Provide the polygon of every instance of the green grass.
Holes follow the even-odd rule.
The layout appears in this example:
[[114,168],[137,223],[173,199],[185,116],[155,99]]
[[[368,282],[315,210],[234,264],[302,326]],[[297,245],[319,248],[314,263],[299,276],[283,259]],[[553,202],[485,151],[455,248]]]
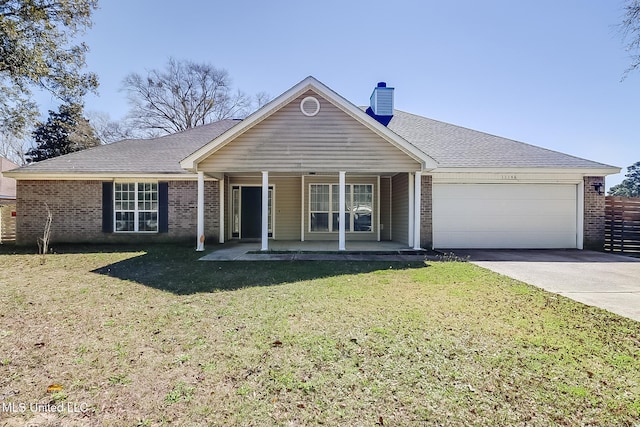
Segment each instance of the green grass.
[[[128,426],[133,425],[495,425],[638,425],[640,417],[640,323],[548,293],[463,262],[403,263],[333,262],[200,262],[191,247],[158,246],[149,248],[61,247],[41,265],[41,257],[25,253],[0,255],[0,402],[87,404],[86,413],[41,414],[0,412],[0,425],[23,425],[37,416],[54,425]],[[59,383],[64,389],[52,395],[46,387]]]

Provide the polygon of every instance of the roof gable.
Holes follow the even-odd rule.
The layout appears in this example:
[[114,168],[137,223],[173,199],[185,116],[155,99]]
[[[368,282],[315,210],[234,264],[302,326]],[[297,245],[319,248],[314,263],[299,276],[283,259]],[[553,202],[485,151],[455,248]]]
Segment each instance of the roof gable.
[[184,159],[180,164],[185,170],[195,171],[199,164],[216,152],[222,150],[225,146],[264,122],[287,106],[291,106],[295,101],[310,95],[315,95],[345,115],[350,117],[353,121],[377,136],[382,141],[391,145],[407,156],[420,164],[418,167],[432,169],[437,166],[436,162],[422,151],[379,123],[360,109],[314,78],[310,76],[305,79],[251,115],[240,124],[229,130]]

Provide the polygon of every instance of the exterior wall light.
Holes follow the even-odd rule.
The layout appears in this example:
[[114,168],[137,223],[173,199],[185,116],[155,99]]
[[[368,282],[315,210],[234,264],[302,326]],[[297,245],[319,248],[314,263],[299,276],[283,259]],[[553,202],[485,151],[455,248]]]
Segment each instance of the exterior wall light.
[[604,193],[603,189],[602,191],[603,185],[602,183],[595,183],[593,184],[594,192],[595,190],[598,194],[599,195],[603,195]]

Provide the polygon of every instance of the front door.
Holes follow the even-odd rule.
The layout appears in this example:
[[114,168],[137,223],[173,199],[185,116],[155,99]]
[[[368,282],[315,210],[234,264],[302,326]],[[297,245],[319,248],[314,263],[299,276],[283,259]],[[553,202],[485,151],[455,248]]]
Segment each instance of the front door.
[[261,238],[262,204],[262,187],[241,187],[241,238],[248,239]]
[[[243,239],[260,239],[262,234],[261,232],[262,220],[262,186],[232,186],[231,209],[231,237]],[[268,191],[268,236],[273,238],[273,188],[271,185]]]

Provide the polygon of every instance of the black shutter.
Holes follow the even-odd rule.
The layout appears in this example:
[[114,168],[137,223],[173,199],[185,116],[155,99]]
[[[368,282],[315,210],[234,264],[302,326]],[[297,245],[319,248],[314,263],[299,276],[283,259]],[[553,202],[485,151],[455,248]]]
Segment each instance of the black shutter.
[[168,218],[168,182],[158,182],[158,231],[161,233],[167,233],[169,229]]
[[113,220],[114,216],[113,205],[113,182],[102,182],[102,231],[108,233],[113,233]]

